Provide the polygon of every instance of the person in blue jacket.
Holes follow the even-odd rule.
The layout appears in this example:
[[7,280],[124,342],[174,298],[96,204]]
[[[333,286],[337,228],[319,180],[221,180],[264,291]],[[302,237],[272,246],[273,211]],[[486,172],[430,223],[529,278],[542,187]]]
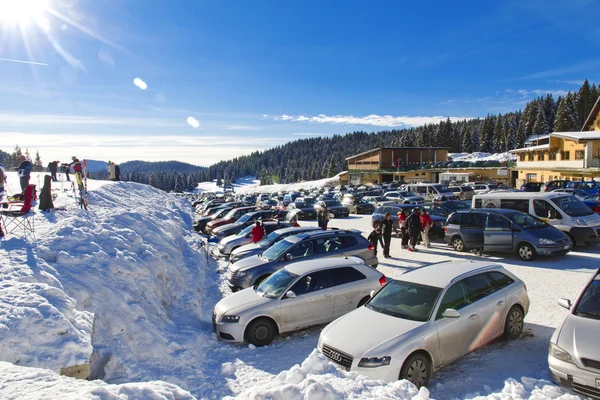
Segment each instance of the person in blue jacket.
[[17,169],[20,180],[20,184],[23,194],[29,183],[30,179],[30,175],[33,167],[30,161],[28,161],[24,155],[19,155],[18,160],[20,163]]

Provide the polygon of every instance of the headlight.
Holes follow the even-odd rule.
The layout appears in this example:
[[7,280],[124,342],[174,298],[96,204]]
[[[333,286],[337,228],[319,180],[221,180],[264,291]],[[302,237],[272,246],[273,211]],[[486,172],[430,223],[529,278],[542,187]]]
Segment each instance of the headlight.
[[248,273],[248,271],[246,270],[238,270],[236,276],[240,278],[245,277]]
[[549,349],[549,354],[555,358],[562,361],[574,364],[574,362],[571,356],[568,352],[556,345],[552,343],[551,342]]
[[540,244],[552,245],[557,243],[556,242],[552,240],[544,238],[540,238],[539,241]]
[[390,364],[391,358],[390,356],[386,356],[384,357],[378,357],[362,358],[359,363],[357,367],[368,368],[373,368],[388,365]]
[[225,315],[221,317],[221,322],[226,323],[238,323],[240,319],[240,317],[239,316],[229,315]]
[[587,226],[587,224],[585,220],[579,218],[575,218],[571,220],[574,224],[583,226]]

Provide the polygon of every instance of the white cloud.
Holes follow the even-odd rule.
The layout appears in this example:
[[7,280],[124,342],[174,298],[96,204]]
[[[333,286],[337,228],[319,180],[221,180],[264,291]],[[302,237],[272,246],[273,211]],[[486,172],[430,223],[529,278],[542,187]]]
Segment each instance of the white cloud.
[[224,125],[223,128],[227,130],[258,130],[259,128],[254,126],[246,125]]
[[[367,125],[385,127],[420,126],[431,123],[438,123],[441,121],[445,121],[448,117],[443,116],[431,116],[433,117],[417,116],[413,117],[407,116],[398,116],[384,115],[382,116],[374,114],[362,117],[353,116],[351,115],[345,116],[343,115],[329,116],[322,114],[315,116],[292,116],[284,114],[273,119],[277,121],[310,122],[314,123],[331,124],[360,125]],[[466,119],[470,119],[470,117],[449,117],[453,123],[454,122]]]
[[141,79],[137,77],[133,80],[134,85],[136,86],[142,90],[146,90],[148,87],[147,83],[145,82]]
[[511,89],[506,89],[505,92],[511,95],[517,95],[524,99],[525,98],[544,96],[548,94],[552,94],[554,96],[562,96],[566,95],[569,91],[561,90],[555,90],[533,89],[519,89],[515,90]]
[[194,128],[198,128],[200,125],[199,121],[195,118],[191,116],[189,116],[186,121],[187,121],[188,124]]
[[584,81],[585,80],[551,80],[546,82],[549,82],[547,83],[564,84],[568,84],[580,86],[583,85]]

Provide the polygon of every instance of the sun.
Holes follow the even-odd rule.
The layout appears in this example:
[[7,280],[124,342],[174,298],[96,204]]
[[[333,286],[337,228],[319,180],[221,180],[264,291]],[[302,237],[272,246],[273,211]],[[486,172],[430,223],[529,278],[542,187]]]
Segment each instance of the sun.
[[22,26],[27,25],[33,21],[38,22],[42,18],[49,7],[49,0],[0,0],[0,24],[15,25]]

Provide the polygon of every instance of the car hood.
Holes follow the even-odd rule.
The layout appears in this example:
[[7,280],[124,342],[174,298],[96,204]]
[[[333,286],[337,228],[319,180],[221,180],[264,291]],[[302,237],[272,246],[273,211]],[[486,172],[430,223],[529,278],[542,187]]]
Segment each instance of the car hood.
[[255,255],[242,259],[235,263],[230,265],[229,268],[233,271],[238,271],[242,269],[246,269],[251,268],[268,263],[269,262],[259,257],[259,255]]
[[600,346],[598,346],[598,337],[600,337],[600,320],[596,320],[577,316],[572,314],[569,314],[562,326],[558,340],[558,346],[569,352],[573,357],[578,359],[585,358],[596,360],[600,360]]
[[556,241],[566,239],[569,237],[563,232],[556,228],[551,226],[544,227],[546,228],[527,230],[540,238],[545,238]]
[[242,229],[246,226],[242,223],[238,223],[236,222],[234,223],[228,223],[220,226],[214,230],[220,232],[222,231],[231,230],[239,228],[243,228]]
[[[324,328],[321,334],[321,342],[356,357],[371,356],[384,356],[401,343],[417,334],[426,328],[427,323],[402,319],[380,313],[363,306],[337,319]],[[347,334],[352,331],[356,334]]]
[[[223,246],[235,241],[243,239],[247,239],[246,238],[238,236],[239,235],[231,235],[233,236],[228,236],[220,240],[219,245],[223,245]],[[219,231],[221,230],[220,228],[215,231]]]
[[221,226],[221,225],[233,222],[231,219],[221,218],[222,219],[217,219],[210,222],[206,225],[213,227],[211,226]]
[[249,244],[244,245],[240,247],[239,247],[232,252],[232,254],[244,253],[248,251],[257,251],[263,249],[255,243],[251,243]]
[[255,292],[254,288],[247,288],[227,296],[218,302],[215,307],[215,311],[218,317],[219,317],[226,313],[232,315],[243,312],[260,305],[267,303],[273,300],[264,297]]

